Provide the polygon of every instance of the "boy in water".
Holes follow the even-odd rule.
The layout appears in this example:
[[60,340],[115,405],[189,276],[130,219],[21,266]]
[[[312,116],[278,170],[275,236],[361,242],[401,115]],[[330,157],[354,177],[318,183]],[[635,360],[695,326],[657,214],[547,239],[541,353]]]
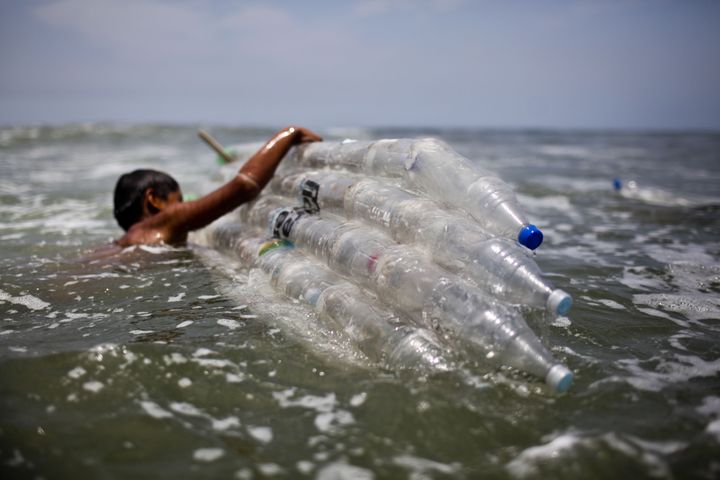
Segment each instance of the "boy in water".
[[179,244],[185,242],[189,231],[200,229],[238,206],[255,198],[270,180],[281,160],[292,146],[302,143],[323,140],[317,134],[300,127],[288,127],[275,135],[241,167],[237,175],[223,186],[197,200],[183,202],[181,190],[176,181],[166,174],[152,170],[137,170],[121,176],[117,183],[114,194],[114,217],[127,233],[115,243],[121,247],[139,244]]

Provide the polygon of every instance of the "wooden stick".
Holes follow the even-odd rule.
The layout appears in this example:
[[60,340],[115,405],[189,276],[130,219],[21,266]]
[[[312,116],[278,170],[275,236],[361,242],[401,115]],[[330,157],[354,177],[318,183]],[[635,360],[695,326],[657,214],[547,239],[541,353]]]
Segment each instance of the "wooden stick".
[[233,156],[228,153],[220,143],[207,132],[199,128],[198,132],[198,136],[210,146],[218,155],[224,159],[226,163],[231,163],[236,160]]

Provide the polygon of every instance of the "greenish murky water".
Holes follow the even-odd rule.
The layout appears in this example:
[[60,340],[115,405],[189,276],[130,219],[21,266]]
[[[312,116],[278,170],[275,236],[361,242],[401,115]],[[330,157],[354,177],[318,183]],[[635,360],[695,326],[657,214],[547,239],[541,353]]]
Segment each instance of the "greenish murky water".
[[[718,478],[720,466],[720,134],[439,130],[370,130],[322,132],[328,139],[436,136],[513,184],[530,218],[543,229],[547,239],[534,258],[556,285],[572,294],[576,302],[568,317],[552,319],[530,312],[527,320],[556,356],[576,372],[576,382],[567,395],[552,396],[535,380],[465,358],[457,371],[428,376],[413,371],[395,372],[371,363],[337,333],[323,330],[306,307],[274,293],[261,273],[202,248],[137,248],[104,260],[84,261],[83,256],[120,235],[111,213],[112,188],[119,174],[143,166],[172,172],[187,192],[204,193],[217,184],[217,165],[191,127],[76,125],[59,127],[0,129],[0,470],[2,478],[317,478],[321,479],[410,478]],[[267,129],[211,129],[225,143],[258,142],[273,133]],[[620,194],[611,189],[616,176],[627,185]]]

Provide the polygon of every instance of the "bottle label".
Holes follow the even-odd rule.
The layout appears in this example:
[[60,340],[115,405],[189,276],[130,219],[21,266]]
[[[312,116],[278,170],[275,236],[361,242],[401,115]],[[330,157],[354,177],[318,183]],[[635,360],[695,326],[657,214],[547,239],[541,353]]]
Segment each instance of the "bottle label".
[[320,185],[315,181],[308,179],[304,179],[300,185],[300,193],[304,209],[310,213],[316,213],[320,211],[318,200],[318,196]]
[[294,247],[292,243],[286,240],[276,239],[272,239],[262,244],[259,249],[258,254],[259,257],[275,249],[280,248],[292,248]]
[[289,239],[293,228],[297,220],[308,213],[303,207],[285,207],[275,210],[271,215],[271,219],[270,224],[271,234],[274,238],[283,239]]

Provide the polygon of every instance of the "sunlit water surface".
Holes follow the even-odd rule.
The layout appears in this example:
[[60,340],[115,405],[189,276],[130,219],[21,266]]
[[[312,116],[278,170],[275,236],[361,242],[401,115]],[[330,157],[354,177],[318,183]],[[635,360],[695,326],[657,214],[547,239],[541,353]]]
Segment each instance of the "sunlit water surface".
[[[396,372],[372,363],[338,333],[324,329],[309,309],[272,291],[263,274],[201,247],[132,249],[103,262],[81,261],[83,256],[120,235],[112,217],[112,189],[119,174],[144,166],[172,172],[187,193],[204,193],[218,183],[213,155],[196,139],[194,127],[75,125],[60,128],[0,128],[0,468],[1,478],[297,478],[342,479],[401,478],[718,478],[720,469],[720,134],[701,134],[439,130],[332,130],[323,132],[328,139],[436,136],[513,184],[530,218],[544,230],[546,238],[535,259],[556,285],[572,294],[576,302],[568,318],[551,319],[529,312],[528,321],[555,355],[577,373],[569,394],[553,397],[536,380],[465,358],[456,372],[427,376],[412,371]],[[213,132],[225,143],[257,142],[271,135],[271,130],[214,128]],[[611,188],[615,176],[634,186],[618,193]]]

